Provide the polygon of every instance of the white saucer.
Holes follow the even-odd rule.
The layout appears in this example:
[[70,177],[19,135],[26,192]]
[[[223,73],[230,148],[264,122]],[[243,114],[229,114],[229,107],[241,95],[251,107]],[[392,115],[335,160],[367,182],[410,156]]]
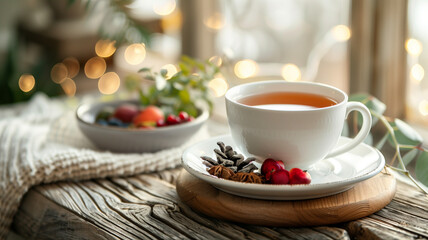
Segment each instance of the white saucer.
[[[230,135],[224,135],[205,140],[186,149],[182,157],[182,165],[191,174],[200,179],[209,183],[220,190],[232,194],[251,198],[273,200],[299,200],[317,198],[332,195],[345,191],[351,188],[357,183],[372,177],[379,173],[383,168],[385,164],[385,160],[382,154],[376,149],[368,145],[362,143],[350,151],[336,157],[322,160],[309,170],[312,178],[311,184],[305,185],[286,185],[256,184],[236,182],[215,177],[211,175],[207,172],[206,167],[203,163],[201,156],[209,156],[215,158],[214,149],[218,147],[216,143],[221,141],[237,150],[235,145]],[[342,136],[339,140],[338,145],[343,144],[351,139]]]

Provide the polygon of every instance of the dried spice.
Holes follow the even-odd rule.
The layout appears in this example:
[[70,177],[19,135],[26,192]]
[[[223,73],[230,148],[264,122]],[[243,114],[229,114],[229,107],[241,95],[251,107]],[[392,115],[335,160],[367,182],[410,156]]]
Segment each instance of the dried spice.
[[211,175],[216,176],[220,178],[227,179],[229,179],[235,175],[235,174],[232,170],[227,167],[220,165],[215,166],[211,167],[208,171]]
[[256,160],[253,156],[245,159],[243,155],[238,153],[230,146],[225,145],[223,142],[216,142],[220,149],[213,149],[216,156],[216,160],[210,157],[206,156],[200,157],[204,160],[204,164],[208,167],[211,168],[214,166],[220,165],[228,168],[234,172],[234,173],[238,173],[242,172],[249,173],[254,171],[258,169],[252,162]]
[[230,180],[239,182],[250,183],[256,183],[261,184],[265,182],[263,176],[253,172],[250,173],[240,172],[235,174],[230,178]]

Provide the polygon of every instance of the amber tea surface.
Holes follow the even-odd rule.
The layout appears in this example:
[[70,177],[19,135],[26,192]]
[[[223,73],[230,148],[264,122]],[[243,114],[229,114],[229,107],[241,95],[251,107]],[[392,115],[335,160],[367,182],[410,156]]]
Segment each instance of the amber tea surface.
[[308,93],[292,92],[273,92],[269,93],[266,93],[254,95],[242,98],[238,100],[238,102],[246,105],[253,106],[261,108],[279,110],[299,110],[321,108],[332,106],[338,103],[333,99],[320,95]]

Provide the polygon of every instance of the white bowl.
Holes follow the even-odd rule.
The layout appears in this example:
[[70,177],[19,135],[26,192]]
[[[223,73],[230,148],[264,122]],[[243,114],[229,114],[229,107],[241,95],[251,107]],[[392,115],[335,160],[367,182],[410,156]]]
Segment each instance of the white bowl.
[[110,106],[114,108],[125,103],[138,103],[135,101],[117,101],[112,102],[85,104],[79,106],[76,111],[76,117],[78,121],[78,125],[83,134],[94,144],[101,149],[116,152],[153,152],[168,148],[177,147],[186,142],[191,136],[197,132],[209,116],[208,111],[202,111],[200,115],[193,121],[175,125],[152,129],[133,129],[108,126],[103,126],[95,123],[96,114],[104,108]]

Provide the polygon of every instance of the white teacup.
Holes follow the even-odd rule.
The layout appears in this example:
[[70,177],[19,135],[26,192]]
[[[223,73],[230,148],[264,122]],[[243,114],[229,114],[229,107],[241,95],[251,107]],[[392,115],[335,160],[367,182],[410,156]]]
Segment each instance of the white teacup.
[[[334,87],[324,84],[305,82],[288,82],[281,80],[279,81],[264,81],[238,85],[228,90],[225,96],[228,121],[232,136],[239,150],[248,155],[253,155],[262,161],[267,158],[271,158],[283,161],[287,169],[298,167],[302,169],[308,169],[317,162],[327,157],[332,157],[348,151],[362,142],[369,133],[372,121],[370,111],[360,102],[348,102],[348,97],[346,93]],[[334,100],[337,104],[330,106],[318,108],[300,108],[290,109],[286,106],[279,105],[275,107],[265,105],[255,106],[246,105],[241,102],[244,97],[274,92],[291,92],[315,94],[327,97]],[[363,123],[360,131],[355,138],[340,147],[335,147],[341,134],[344,122],[349,113],[354,110],[359,111],[363,117]]]

